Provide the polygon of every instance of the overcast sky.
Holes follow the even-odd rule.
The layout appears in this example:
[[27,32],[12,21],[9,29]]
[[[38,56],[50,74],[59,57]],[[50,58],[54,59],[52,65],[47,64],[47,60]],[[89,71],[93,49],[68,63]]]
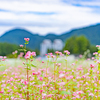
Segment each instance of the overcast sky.
[[7,31],[12,29],[15,28],[21,28],[26,29],[33,33],[37,33],[43,35],[44,35],[51,32],[56,34],[60,34],[64,32],[69,31],[72,29],[83,27],[90,25],[95,25],[96,23],[100,23],[100,0],[0,0],[0,35],[1,35]]

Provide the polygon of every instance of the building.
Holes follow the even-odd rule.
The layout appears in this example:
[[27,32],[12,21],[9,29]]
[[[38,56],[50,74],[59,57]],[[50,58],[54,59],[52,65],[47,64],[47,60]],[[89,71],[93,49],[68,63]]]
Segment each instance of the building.
[[62,41],[63,40],[57,39],[55,39],[52,44],[51,40],[47,39],[46,39],[44,40],[43,41],[40,45],[40,55],[43,56],[46,54],[47,54],[48,49],[53,49],[54,51],[58,51],[56,50],[61,51],[62,50],[64,45]]
[[47,39],[45,39],[40,45],[40,55],[43,56],[46,54],[48,49],[52,49],[52,44],[51,40]]
[[53,43],[53,48],[56,52],[56,50],[61,51],[62,50],[64,45],[62,41],[63,40],[57,39],[55,39]]

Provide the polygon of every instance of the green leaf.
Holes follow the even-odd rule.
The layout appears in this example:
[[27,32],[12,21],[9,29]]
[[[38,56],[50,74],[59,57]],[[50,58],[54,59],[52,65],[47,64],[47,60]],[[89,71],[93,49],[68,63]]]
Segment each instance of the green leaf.
[[35,65],[31,64],[32,67],[37,67]]
[[20,51],[24,51],[24,49],[17,49]]
[[97,52],[100,53],[100,50]]

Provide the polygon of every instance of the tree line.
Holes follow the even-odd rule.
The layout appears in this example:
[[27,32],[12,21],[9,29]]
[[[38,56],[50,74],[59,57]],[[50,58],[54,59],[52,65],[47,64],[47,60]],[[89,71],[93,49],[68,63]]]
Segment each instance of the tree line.
[[97,47],[96,49],[95,45],[91,45],[91,44],[87,38],[83,35],[79,36],[73,36],[67,39],[65,43],[65,45],[63,49],[64,50],[69,50],[71,54],[84,54],[85,51],[90,50],[90,52],[91,54],[96,51],[97,51]]

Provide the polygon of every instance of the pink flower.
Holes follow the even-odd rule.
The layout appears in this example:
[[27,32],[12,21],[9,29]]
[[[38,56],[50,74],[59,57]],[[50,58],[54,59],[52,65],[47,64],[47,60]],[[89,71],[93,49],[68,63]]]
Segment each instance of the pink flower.
[[5,93],[2,91],[0,91],[0,93]]
[[57,84],[61,86],[65,85],[65,82],[61,82],[59,83]]
[[61,63],[56,64],[58,65],[59,68],[61,65]]
[[75,63],[72,63],[72,65],[75,65]]
[[85,74],[84,76],[83,74],[82,78],[86,78]]
[[82,58],[82,55],[79,55],[80,58]]
[[83,91],[77,91],[77,95],[78,93],[79,95],[83,93]]
[[92,61],[94,58],[95,57],[92,57]]
[[36,75],[36,73],[34,72],[31,74]]
[[96,89],[93,91],[97,92],[99,90]]
[[89,93],[89,96],[94,96],[94,94],[93,93]]
[[2,58],[6,59],[8,57],[5,56]]
[[36,54],[37,53],[33,52],[28,51],[25,56],[25,59],[28,59],[32,56],[36,56]]
[[31,57],[31,53],[32,52],[28,51],[25,56],[25,59],[29,59]]
[[61,78],[65,77],[65,74],[61,74],[60,73],[59,78]]
[[0,59],[4,58],[2,57],[4,56],[0,56]]
[[90,67],[93,68],[96,66],[94,64],[90,64]]
[[47,95],[48,98],[51,98],[52,96],[52,94]]
[[20,45],[20,47],[23,47],[23,45]]
[[58,51],[54,52],[57,54],[60,52]]
[[41,81],[43,81],[43,78],[41,77],[38,79]]
[[44,91],[42,90],[38,91],[41,93]]
[[73,75],[72,76],[71,74],[70,79],[73,79]]
[[44,61],[41,62],[44,63]]
[[28,38],[24,38],[24,39],[27,43],[30,39]]
[[24,84],[27,85],[29,83],[26,81],[24,81]]
[[31,54],[32,56],[36,56],[36,52],[32,52]]
[[94,52],[93,55],[97,55],[98,53],[99,52]]
[[71,53],[67,50],[66,50],[63,52],[69,55]]
[[5,59],[2,59],[2,61],[5,61]]

